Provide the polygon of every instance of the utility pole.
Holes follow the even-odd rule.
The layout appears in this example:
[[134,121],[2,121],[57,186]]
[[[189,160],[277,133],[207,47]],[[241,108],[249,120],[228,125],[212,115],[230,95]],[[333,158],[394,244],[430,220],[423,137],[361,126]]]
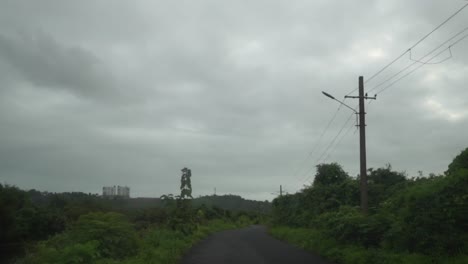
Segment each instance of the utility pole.
[[286,194],[287,192],[288,191],[284,191],[282,187],[282,185],[280,185],[279,193],[278,191],[276,191],[271,193],[271,194],[276,196],[277,195],[279,194],[279,197],[282,197],[283,195],[283,190]]
[[375,100],[376,96],[372,97],[368,97],[367,94],[364,94],[364,85],[363,76],[359,76],[359,96],[345,96],[345,98],[359,98],[359,117],[360,139],[360,183],[361,209],[364,214],[367,214],[368,210],[368,195],[367,176],[366,153],[366,145],[365,126],[366,128],[365,119],[365,106],[364,104],[365,100],[370,99]]

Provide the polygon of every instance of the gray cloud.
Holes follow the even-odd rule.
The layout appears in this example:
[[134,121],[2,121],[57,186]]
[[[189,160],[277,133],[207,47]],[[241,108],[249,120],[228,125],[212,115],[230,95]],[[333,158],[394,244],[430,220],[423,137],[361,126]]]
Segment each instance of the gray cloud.
[[24,80],[31,82],[35,86],[51,88],[64,88],[69,89],[79,94],[90,94],[99,93],[103,87],[104,80],[112,79],[111,75],[107,76],[99,72],[99,61],[93,54],[85,50],[78,48],[65,48],[61,46],[49,35],[39,33],[33,36],[12,39],[5,36],[0,36],[0,48],[3,59],[13,67]]
[[[318,159],[350,114],[343,107],[321,141],[317,143],[323,129],[338,106],[320,94],[322,89],[340,97],[357,87],[357,77],[362,74],[366,78],[398,55],[459,7],[461,2],[431,1],[360,1],[356,3],[336,3],[328,1],[240,1],[227,3],[216,1],[142,1],[137,3],[122,1],[91,1],[69,2],[51,0],[38,2],[22,1],[3,1],[0,5],[0,137],[0,180],[23,187],[54,191],[73,191],[98,192],[103,185],[125,184],[131,186],[132,196],[154,196],[177,192],[179,171],[184,165],[193,169],[195,194],[210,194],[215,186],[219,193],[236,193],[254,199],[269,199],[281,183],[292,193],[313,178],[315,161],[338,161],[354,176],[358,171],[358,137],[350,123],[343,137]],[[457,153],[465,147],[468,115],[466,80],[468,54],[462,43],[452,48],[453,58],[441,64],[428,65],[379,95],[368,107],[368,167],[376,167],[391,163],[395,169],[414,175],[419,171],[441,173]],[[462,28],[468,22],[465,10],[412,51],[415,57],[424,54]],[[369,90],[411,62],[405,57],[365,86]],[[350,105],[357,105],[357,101],[347,100]],[[301,163],[310,151],[310,158]]]

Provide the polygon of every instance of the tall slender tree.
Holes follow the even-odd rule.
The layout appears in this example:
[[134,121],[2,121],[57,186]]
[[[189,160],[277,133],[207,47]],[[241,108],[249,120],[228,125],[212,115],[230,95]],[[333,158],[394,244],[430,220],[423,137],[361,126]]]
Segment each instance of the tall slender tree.
[[180,197],[183,199],[189,198],[193,198],[192,195],[191,176],[191,170],[185,167],[181,170],[182,172],[181,180],[181,184],[180,188],[181,192]]

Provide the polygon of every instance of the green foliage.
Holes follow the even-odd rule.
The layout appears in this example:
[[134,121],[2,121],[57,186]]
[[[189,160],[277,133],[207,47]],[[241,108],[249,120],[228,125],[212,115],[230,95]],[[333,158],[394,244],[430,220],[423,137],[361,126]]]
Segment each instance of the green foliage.
[[241,197],[237,195],[228,194],[226,195],[214,195],[197,197],[192,200],[192,203],[194,207],[205,205],[209,207],[216,207],[231,211],[248,211],[255,212],[266,213],[270,212],[271,208],[271,204],[267,201],[262,201],[248,200]]
[[115,213],[90,213],[80,217],[78,221],[70,227],[67,231],[55,236],[44,242],[39,243],[34,253],[28,254],[24,260],[24,263],[91,263],[98,259],[102,259],[106,258],[120,260],[134,255],[138,252],[139,242],[137,234],[133,227],[123,215]]
[[[303,247],[312,249],[341,263],[425,263],[433,261],[445,263],[445,258],[455,262],[466,259],[468,251],[468,177],[468,148],[455,158],[445,176],[437,176],[432,174],[428,177],[422,177],[407,179],[404,173],[392,171],[390,164],[383,168],[369,169],[368,182],[370,211],[368,215],[363,215],[359,209],[359,179],[351,179],[337,163],[317,165],[317,173],[313,184],[294,194],[276,198],[273,202],[272,224],[298,228],[310,228],[315,231],[301,230],[306,233],[301,234],[288,230],[283,236],[281,230],[273,232],[278,236],[285,238]],[[329,245],[330,249],[323,248],[323,245]],[[306,234],[311,232],[311,237]]]
[[99,243],[98,241],[90,241],[83,243],[76,243],[59,248],[52,247],[48,246],[44,243],[40,243],[37,247],[35,255],[30,254],[24,259],[19,262],[22,263],[48,263],[55,264],[53,263],[79,264],[92,263],[99,259],[98,249]]
[[383,237],[391,224],[392,220],[391,218],[383,214],[377,214],[366,216],[361,213],[359,208],[345,206],[336,211],[325,213],[319,216],[316,221],[315,227],[317,227],[327,235],[334,238],[341,243],[355,243],[367,247],[376,247],[380,246]]
[[313,184],[314,186],[323,185],[331,185],[340,183],[347,179],[349,177],[347,174],[339,164],[335,163],[330,163],[332,164],[321,164],[317,165],[317,172],[315,176]]
[[468,148],[464,149],[459,155],[455,157],[453,161],[449,164],[448,169],[446,172],[447,175],[449,175],[461,169],[468,169]]
[[353,264],[374,263],[391,264],[395,263],[402,264],[425,264],[429,263],[452,264],[456,264],[467,263],[468,259],[468,255],[460,255],[451,257],[445,256],[429,256],[418,253],[396,252],[380,249],[371,249],[360,246],[341,243],[329,235],[322,232],[316,229],[298,228],[294,228],[282,226],[276,226],[269,229],[269,233],[276,238],[287,241],[304,249],[311,251],[324,257],[338,264]]
[[358,199],[359,195],[359,183],[355,180],[347,177],[328,185],[314,185],[303,190],[304,199],[303,200],[304,206],[308,211],[312,212],[316,215],[326,212],[336,210],[342,206],[346,205],[351,206],[359,205]]
[[317,172],[316,177],[312,186],[308,186],[296,194],[279,197],[273,200],[273,222],[277,224],[285,224],[295,226],[310,226],[315,218],[323,213],[337,210],[342,206],[355,206],[359,204],[359,184],[357,180],[349,177],[337,163],[330,164],[321,164],[317,166]]
[[17,225],[19,224],[16,221],[17,217],[17,213],[24,208],[30,208],[30,203],[27,198],[26,194],[17,188],[13,186],[5,185],[0,184],[0,241],[4,243],[8,242],[19,241],[24,233],[17,230],[25,228]]
[[178,262],[184,253],[197,242],[204,238],[208,235],[212,233],[227,229],[235,228],[236,226],[232,223],[227,222],[220,220],[213,220],[204,225],[200,226],[190,235],[186,235],[178,230],[164,229],[160,229],[158,228],[150,230],[144,234],[142,246],[138,255],[133,258],[126,260],[125,263],[146,263],[153,264],[165,263],[169,264]]
[[373,210],[377,209],[380,203],[387,199],[392,195],[399,190],[400,186],[406,182],[406,179],[404,173],[396,172],[391,170],[391,166],[389,165],[385,168],[379,168],[375,170],[371,168],[369,169],[368,182],[369,207]]
[[123,215],[116,213],[92,213],[81,216],[77,222],[71,228],[70,232],[74,242],[83,243],[94,240],[99,242],[98,249],[100,256],[121,259],[135,254],[137,249],[137,234],[133,227]]
[[463,169],[452,173],[448,176],[444,177],[436,177],[422,181],[417,184],[412,185],[398,193],[393,197],[387,200],[383,206],[382,211],[394,214],[395,220],[386,236],[386,246],[393,248],[406,249],[412,252],[422,252],[428,254],[441,254],[445,253],[454,254],[458,254],[464,252],[468,252],[467,244],[468,238],[467,230],[468,216],[468,195],[465,193],[468,188],[468,170]]
[[181,183],[180,189],[181,193],[180,196],[182,199],[191,198],[192,198],[192,194],[191,175],[191,170],[187,168],[183,168],[182,170]]
[[15,225],[15,232],[18,237],[21,241],[36,240],[44,239],[53,234],[59,233],[65,229],[66,221],[65,217],[59,211],[55,210],[46,210],[48,209],[32,206],[30,207],[24,207],[17,211],[14,219]]
[[4,261],[8,258],[14,257],[14,255],[19,254],[23,251],[26,244],[32,241],[45,239],[52,235],[60,232],[64,230],[66,225],[66,220],[61,211],[54,208],[43,207],[35,205],[31,200],[28,193],[13,186],[5,185],[0,184],[0,262]]
[[[91,256],[99,259],[100,263],[112,263],[121,259],[127,259],[141,250],[141,240],[138,236],[150,229],[158,229],[181,233],[188,237],[198,234],[203,226],[215,219],[219,219],[232,225],[243,226],[247,223],[254,223],[265,222],[265,216],[256,212],[266,212],[270,204],[266,202],[249,201],[233,195],[213,196],[207,196],[194,199],[181,199],[172,195],[163,196],[162,198],[104,199],[96,195],[77,192],[67,193],[51,193],[34,190],[24,191],[12,186],[0,184],[0,262],[5,262],[11,259],[25,254],[33,243],[39,245],[26,258],[28,263],[66,263],[63,259],[74,252],[84,263],[89,263]],[[232,212],[225,208],[238,209]],[[46,240],[46,242],[36,243],[40,240]],[[87,255],[87,251],[95,253]],[[90,240],[97,243],[89,244]],[[241,211],[246,208],[248,212]]]
[[293,195],[286,194],[273,200],[272,205],[273,203],[273,209],[272,213],[274,217],[273,218],[273,222],[276,224],[286,224],[296,226],[304,225],[305,223],[303,216],[303,211],[301,203],[302,199],[302,196],[300,193]]
[[[141,230],[138,236],[130,235],[130,239],[137,239],[136,243],[130,244],[122,244],[122,238],[129,238],[126,220],[119,215],[112,213],[105,214],[91,214],[81,217],[77,224],[70,230],[38,244],[35,250],[29,254],[23,259],[17,262],[18,264],[27,263],[64,263],[68,264],[88,263],[111,264],[123,263],[130,264],[158,264],[162,263],[173,264],[177,263],[185,252],[195,243],[204,238],[211,233],[237,227],[234,223],[221,220],[213,220],[199,226],[189,236],[180,231],[162,227],[153,227],[145,230]],[[114,232],[125,232],[128,236],[117,237]],[[103,227],[101,223],[106,223],[112,227]],[[103,243],[111,243],[112,247],[107,247]],[[77,232],[87,233],[79,236]],[[90,240],[81,243],[85,238]],[[97,233],[101,236],[96,239]]]
[[142,209],[135,212],[129,213],[131,214],[132,222],[134,222],[135,227],[139,230],[147,228],[154,225],[163,225],[167,224],[167,222],[170,216],[168,212],[168,211],[163,208],[154,208],[150,209]]

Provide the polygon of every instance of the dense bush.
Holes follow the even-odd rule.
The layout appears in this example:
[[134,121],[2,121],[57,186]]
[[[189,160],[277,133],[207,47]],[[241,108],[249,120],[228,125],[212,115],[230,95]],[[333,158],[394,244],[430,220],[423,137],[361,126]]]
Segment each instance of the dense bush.
[[422,181],[403,190],[388,200],[382,207],[382,211],[393,214],[395,219],[389,231],[386,235],[386,243],[389,247],[412,252],[420,252],[428,254],[441,254],[445,253],[456,254],[467,252],[468,231],[468,197],[465,192],[468,188],[468,170],[461,169],[448,176],[442,177],[442,176]]
[[70,233],[73,243],[85,243],[89,241],[97,241],[97,248],[100,256],[121,259],[135,254],[138,246],[137,243],[137,235],[135,230],[125,216],[117,213],[91,213],[86,215],[81,216],[77,222],[70,228]]
[[467,148],[455,157],[453,161],[449,164],[448,169],[446,172],[447,175],[449,175],[461,169],[468,169],[468,148]]
[[324,233],[342,243],[356,243],[364,246],[365,247],[377,247],[381,244],[383,236],[390,225],[390,219],[384,216],[379,214],[368,216],[363,215],[358,208],[343,206],[339,210],[322,214],[316,220],[315,227],[325,231]]
[[395,252],[383,249],[375,248],[367,248],[353,244],[343,244],[334,238],[320,230],[308,228],[294,228],[283,226],[276,226],[269,229],[270,234],[279,239],[285,240],[302,248],[311,251],[332,261],[338,264],[344,263],[347,264],[379,263],[386,264],[426,264],[430,263],[445,264],[463,264],[468,263],[468,255],[448,256],[431,256],[419,253],[399,252]]
[[[16,263],[21,264],[35,263],[66,264],[90,263],[109,264],[123,263],[128,264],[158,264],[162,263],[169,264],[178,262],[183,254],[195,243],[209,234],[221,230],[240,227],[232,222],[218,219],[209,221],[199,226],[189,235],[177,230],[163,227],[154,227],[140,231],[138,235],[134,231],[129,229],[129,224],[123,216],[113,213],[99,213],[82,216],[76,225],[69,230],[37,245],[35,249],[23,259]],[[126,243],[123,239],[129,239]],[[124,233],[119,237],[120,232]],[[246,225],[251,222],[241,224]]]
[[48,240],[38,244],[34,254],[30,254],[24,259],[24,263],[89,263],[94,260],[100,258],[122,259],[136,254],[138,249],[138,239],[137,234],[133,227],[123,215],[115,213],[91,213],[86,215],[81,216],[77,222],[70,227],[67,231],[55,236]]
[[[407,179],[403,173],[392,171],[391,166],[369,170],[368,180],[370,208],[368,216],[359,211],[359,176],[355,179],[348,176],[337,163],[318,165],[315,182],[298,193],[277,198],[273,202],[273,224],[294,227],[306,227],[317,231],[322,236],[330,238],[335,249],[339,247],[344,250],[348,248],[368,249],[368,253],[355,255],[343,252],[331,255],[345,254],[347,259],[346,263],[376,263],[379,255],[386,254],[386,259],[400,259],[398,254],[409,254],[405,260],[412,259],[417,263],[419,256],[430,256],[429,260],[447,258],[456,261],[468,253],[468,191],[468,148],[454,159],[445,175],[413,178]],[[297,243],[302,246],[300,238]]]

